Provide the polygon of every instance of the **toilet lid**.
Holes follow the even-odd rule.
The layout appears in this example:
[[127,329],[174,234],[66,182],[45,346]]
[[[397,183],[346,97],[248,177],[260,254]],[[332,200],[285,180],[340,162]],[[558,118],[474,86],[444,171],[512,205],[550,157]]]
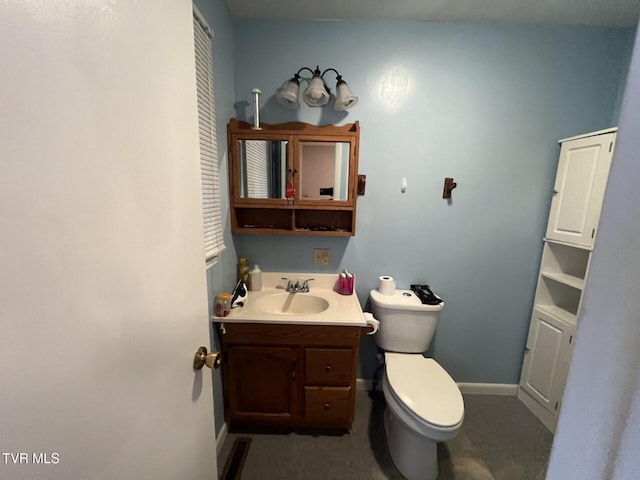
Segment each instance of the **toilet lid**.
[[434,360],[418,354],[389,353],[385,353],[386,373],[389,384],[395,394],[417,418],[430,424],[441,427],[450,427],[458,424],[463,420],[464,412],[464,402],[460,391],[457,385],[444,369]]

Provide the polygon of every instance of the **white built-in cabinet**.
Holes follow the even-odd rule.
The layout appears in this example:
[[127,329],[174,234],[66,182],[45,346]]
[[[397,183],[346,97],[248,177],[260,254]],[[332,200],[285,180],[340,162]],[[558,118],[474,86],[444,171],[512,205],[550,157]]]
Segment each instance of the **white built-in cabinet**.
[[550,430],[554,432],[566,380],[586,281],[612,157],[616,133],[615,128],[561,140],[561,149],[534,302],[529,332],[527,340],[518,396]]

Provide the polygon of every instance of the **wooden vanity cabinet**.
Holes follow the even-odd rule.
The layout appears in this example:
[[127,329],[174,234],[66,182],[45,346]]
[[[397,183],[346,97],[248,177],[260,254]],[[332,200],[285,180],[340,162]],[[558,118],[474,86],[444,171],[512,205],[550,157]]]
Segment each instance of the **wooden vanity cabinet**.
[[352,425],[354,414],[358,350],[361,328],[356,326],[323,326],[241,323],[225,323],[220,335],[223,355],[223,376],[225,420],[232,426],[349,429]]

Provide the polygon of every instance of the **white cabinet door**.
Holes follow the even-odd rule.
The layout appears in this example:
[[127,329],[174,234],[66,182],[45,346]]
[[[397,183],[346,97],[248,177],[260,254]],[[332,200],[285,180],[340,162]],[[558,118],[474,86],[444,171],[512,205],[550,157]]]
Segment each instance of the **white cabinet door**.
[[526,349],[522,376],[520,384],[523,389],[548,410],[553,413],[557,412],[564,388],[569,364],[574,327],[556,319],[549,315],[534,309]]
[[546,236],[550,239],[562,241],[579,245],[592,246],[599,217],[611,161],[615,132],[566,141],[562,145]]

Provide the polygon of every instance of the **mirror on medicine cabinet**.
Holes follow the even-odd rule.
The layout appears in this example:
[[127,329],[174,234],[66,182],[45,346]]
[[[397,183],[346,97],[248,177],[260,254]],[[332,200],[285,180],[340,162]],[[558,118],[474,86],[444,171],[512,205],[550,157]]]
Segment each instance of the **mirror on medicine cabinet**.
[[228,126],[230,191],[232,207],[232,232],[237,233],[318,234],[327,235],[355,235],[355,210],[357,194],[357,160],[359,137],[359,122],[338,126],[315,126],[300,122],[271,125],[263,124],[260,130],[254,130],[250,124],[233,119]]
[[239,178],[239,193],[241,199],[286,199],[286,186],[288,170],[288,142],[276,140],[255,140],[247,139],[237,141],[239,164],[238,174]]
[[240,198],[261,199],[286,199],[286,188],[290,172],[294,183],[297,176],[300,190],[299,198],[307,200],[348,200],[350,143],[346,142],[307,141],[299,142],[299,166],[297,170],[291,171],[289,167],[288,141],[272,140],[247,140],[238,140],[239,174],[239,190]]

